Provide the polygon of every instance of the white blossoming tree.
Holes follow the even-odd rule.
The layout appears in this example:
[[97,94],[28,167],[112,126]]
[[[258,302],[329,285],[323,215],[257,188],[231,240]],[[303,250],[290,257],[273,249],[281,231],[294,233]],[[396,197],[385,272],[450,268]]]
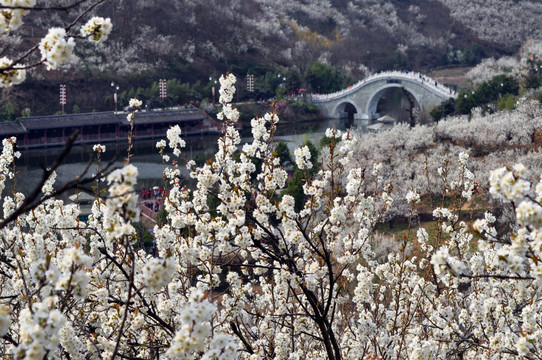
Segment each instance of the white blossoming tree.
[[[278,117],[274,112],[251,120],[253,141],[242,146],[235,124],[240,114],[232,105],[235,77],[229,74],[221,78],[219,119],[225,124],[216,155],[201,167],[190,161],[185,164],[196,184],[191,188],[181,185],[182,141],[180,127],[173,127],[157,146],[167,166],[163,174],[169,189],[164,205],[168,222],[154,228],[157,253],[152,255],[139,248],[134,224],[139,218],[136,190],[138,169],[130,164],[130,146],[125,166],[116,170],[98,163],[95,175],[83,176],[76,183],[97,183],[92,213],[87,222],[80,222],[78,205],[66,205],[55,196],[66,188],[55,189],[55,166],[45,172],[40,191],[26,197],[15,190],[6,193],[5,181],[16,176],[16,138],[4,139],[0,165],[0,187],[3,211],[0,225],[0,353],[7,359],[414,359],[542,358],[542,337],[540,289],[542,277],[542,181],[533,182],[528,169],[521,165],[499,168],[489,175],[490,194],[513,205],[517,221],[511,234],[498,231],[489,212],[470,226],[460,209],[472,198],[475,185],[465,152],[436,170],[444,198],[450,200],[432,211],[439,230],[431,235],[421,227],[414,229],[417,240],[404,239],[385,259],[376,255],[373,238],[377,224],[394,205],[392,195],[393,184],[387,183],[385,164],[360,165],[354,155],[359,139],[349,132],[326,131],[329,143],[320,159],[320,169],[312,178],[307,175],[313,166],[308,146],[294,151],[298,168],[307,172],[303,189],[306,200],[301,210],[296,212],[294,197],[282,193],[288,177],[277,156],[274,138]],[[42,55],[40,63],[52,69],[73,51],[68,29],[51,29],[38,47]],[[105,38],[111,26],[106,19],[93,19],[80,30],[81,36],[94,40]],[[14,19],[13,29],[32,2],[1,2],[4,19]],[[4,83],[12,86],[23,76],[21,62],[7,60],[1,69]],[[414,207],[422,196],[413,185],[406,193],[406,202]],[[137,121],[138,100],[133,99],[128,120]],[[100,155],[106,148],[97,144],[93,149]],[[165,153],[169,146],[175,159]]]
[[[137,169],[128,162],[124,168],[98,172],[97,178],[107,175],[107,197],[97,198],[87,224],[79,221],[77,206],[64,204],[54,197],[54,171],[50,172],[39,203],[30,208],[23,194],[3,195],[4,222],[0,223],[1,252],[0,257],[0,350],[12,358],[140,359],[145,358],[189,359],[351,359],[514,358],[520,356],[536,358],[540,348],[540,304],[538,297],[541,274],[539,238],[542,184],[530,185],[525,166],[497,169],[490,177],[491,193],[516,204],[518,226],[513,234],[499,234],[492,224],[495,218],[489,213],[469,228],[459,210],[472,196],[474,184],[466,153],[461,153],[453,177],[447,166],[438,169],[443,192],[453,199],[449,208],[439,207],[432,212],[441,231],[432,237],[422,228],[417,229],[418,256],[413,256],[407,240],[384,260],[375,255],[372,238],[376,224],[392,203],[389,185],[384,181],[382,164],[376,164],[369,170],[357,167],[352,155],[357,138],[330,128],[326,133],[330,141],[316,178],[307,178],[303,189],[307,199],[301,212],[295,212],[294,197],[280,194],[288,179],[275,154],[274,132],[279,118],[274,113],[252,120],[254,141],[239,148],[240,138],[234,125],[239,114],[229,103],[233,96],[235,79],[231,74],[221,79],[221,98],[224,129],[215,158],[199,168],[191,161],[186,163],[196,184],[193,190],[180,185],[180,161],[170,159],[163,150],[170,146],[175,157],[181,156],[184,143],[176,126],[156,145],[169,165],[163,173],[170,188],[165,204],[168,222],[154,229],[158,252],[155,257],[138,248],[133,223],[139,216],[136,191]],[[1,159],[1,184],[13,175],[14,139],[7,139]],[[301,169],[311,169],[306,148],[296,150],[296,161]],[[407,201],[414,205],[421,199],[415,188],[407,193]],[[100,154],[106,147],[94,146]]]

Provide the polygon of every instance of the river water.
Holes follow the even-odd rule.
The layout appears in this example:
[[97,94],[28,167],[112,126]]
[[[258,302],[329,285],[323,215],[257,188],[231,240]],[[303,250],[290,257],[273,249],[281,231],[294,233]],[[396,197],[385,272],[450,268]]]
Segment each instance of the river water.
[[[44,168],[50,167],[55,161],[62,150],[61,148],[50,148],[46,149],[27,149],[21,151],[22,157],[16,160],[17,179],[15,190],[28,194],[38,183]],[[157,140],[137,140],[134,145],[133,154],[130,162],[139,169],[138,188],[146,188],[163,185],[162,174],[165,166],[155,146]],[[345,120],[327,119],[301,123],[300,124],[279,126],[275,137],[276,141],[283,141],[287,143],[291,151],[303,144],[307,140],[311,140],[317,147],[326,129],[334,126],[338,129],[345,130]],[[76,145],[57,171],[57,186],[72,180],[81,175],[87,165],[92,153],[92,145]],[[184,156],[189,159],[209,159],[216,153],[218,136],[194,136],[183,139],[187,142],[183,152]],[[105,143],[106,151],[102,156],[102,164],[116,158],[116,165],[121,167],[127,155],[127,142],[120,143]],[[242,142],[250,142],[252,139],[248,130],[242,137]],[[95,171],[97,165],[91,165],[90,172]],[[6,188],[10,187],[14,184],[8,184]],[[64,195],[65,199],[69,194]]]

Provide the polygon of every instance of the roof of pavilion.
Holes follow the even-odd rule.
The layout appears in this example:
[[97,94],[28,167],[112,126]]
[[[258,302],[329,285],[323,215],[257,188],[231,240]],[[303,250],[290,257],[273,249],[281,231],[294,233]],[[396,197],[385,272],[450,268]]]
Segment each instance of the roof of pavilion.
[[[99,112],[94,113],[42,116],[38,117],[20,118],[13,122],[0,123],[0,136],[19,134],[34,130],[54,129],[63,128],[76,128],[89,126],[110,125],[129,125],[126,112]],[[149,124],[172,123],[201,120],[206,118],[205,114],[196,109],[184,109],[182,110],[156,111],[148,112],[145,111],[137,112],[135,116],[136,124]]]
[[21,124],[18,122],[15,121],[11,122],[0,122],[0,135],[3,137],[11,135],[20,134],[25,132],[25,130]]
[[55,115],[25,118],[21,118],[17,120],[23,127],[29,131],[32,130],[36,130],[60,128],[74,128],[85,126],[90,126],[112,124],[120,124],[119,118],[112,112],[101,112],[99,113],[71,114],[67,115]]
[[[185,110],[165,111],[139,112],[135,114],[136,124],[144,124],[167,123],[183,122],[188,121],[201,120],[206,118],[206,115],[202,113],[196,109],[189,109]],[[117,116],[120,116],[123,124],[129,124],[126,118],[127,114],[117,114]]]

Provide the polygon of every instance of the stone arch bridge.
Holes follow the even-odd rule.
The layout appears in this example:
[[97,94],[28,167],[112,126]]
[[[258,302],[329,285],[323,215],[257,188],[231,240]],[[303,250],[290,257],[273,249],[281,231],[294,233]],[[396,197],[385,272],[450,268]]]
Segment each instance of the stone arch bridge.
[[383,94],[391,88],[401,88],[409,94],[413,100],[415,106],[423,110],[433,107],[450,98],[457,98],[457,93],[453,90],[420,73],[395,71],[387,71],[372,75],[346,89],[330,94],[313,94],[312,99],[313,103],[318,106],[326,117],[333,118],[343,118],[353,113],[355,119],[374,119],[378,117],[377,106]]

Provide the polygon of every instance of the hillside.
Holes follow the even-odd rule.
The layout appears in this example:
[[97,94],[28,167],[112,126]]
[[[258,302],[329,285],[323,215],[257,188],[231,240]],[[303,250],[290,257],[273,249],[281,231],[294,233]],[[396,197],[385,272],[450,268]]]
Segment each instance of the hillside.
[[[425,71],[440,67],[471,66],[488,57],[515,53],[529,39],[540,37],[542,30],[538,24],[542,14],[542,5],[539,1],[463,0],[381,0],[305,0],[301,1],[265,0],[155,0],[110,0],[96,8],[95,13],[112,17],[114,31],[109,40],[100,49],[77,47],[77,57],[71,67],[60,71],[34,73],[33,78],[39,80],[39,90],[31,79],[25,86],[3,92],[2,100],[15,99],[19,108],[28,107],[34,115],[56,110],[58,83],[68,83],[68,110],[76,105],[83,111],[111,109],[112,105],[111,81],[118,83],[122,91],[131,88],[148,87],[159,78],[178,79],[183,83],[200,84],[193,98],[210,96],[209,78],[229,71],[241,77],[250,72],[258,77],[257,84],[261,89],[270,76],[286,76],[286,85],[292,88],[311,87],[309,67],[317,61],[334,67],[346,77],[333,86],[343,86],[371,72],[392,68]],[[31,14],[17,35],[1,35],[0,40],[8,55],[29,42],[42,36],[47,26],[62,24],[67,15],[59,12],[43,16],[43,12]],[[68,19],[75,19],[75,12],[68,14]],[[48,0],[43,4],[59,2]]]

